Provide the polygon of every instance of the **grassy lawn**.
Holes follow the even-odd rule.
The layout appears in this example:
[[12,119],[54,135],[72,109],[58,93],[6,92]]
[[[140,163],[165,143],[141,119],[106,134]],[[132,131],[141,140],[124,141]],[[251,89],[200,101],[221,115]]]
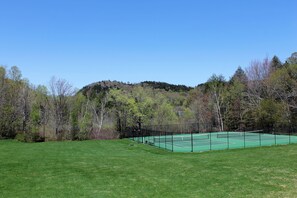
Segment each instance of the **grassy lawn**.
[[109,141],[58,142],[36,143],[23,143],[12,141],[0,141],[0,197],[296,197],[297,191],[297,145],[280,146],[197,153],[172,153],[149,146],[135,143],[127,140]]

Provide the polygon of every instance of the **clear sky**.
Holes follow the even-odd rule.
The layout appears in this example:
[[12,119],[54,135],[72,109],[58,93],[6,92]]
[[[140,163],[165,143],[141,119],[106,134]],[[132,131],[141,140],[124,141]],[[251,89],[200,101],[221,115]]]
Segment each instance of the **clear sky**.
[[80,88],[90,83],[105,80],[115,80],[127,82],[137,82],[148,80],[195,86],[206,81],[213,74],[222,74],[228,79],[234,73],[238,66],[247,67],[252,60],[259,60],[276,55],[283,61],[297,50],[297,0],[103,0],[0,0],[0,64],[9,67],[16,65],[21,69],[23,76],[27,78],[34,84],[47,84],[52,76],[66,79],[76,87]]

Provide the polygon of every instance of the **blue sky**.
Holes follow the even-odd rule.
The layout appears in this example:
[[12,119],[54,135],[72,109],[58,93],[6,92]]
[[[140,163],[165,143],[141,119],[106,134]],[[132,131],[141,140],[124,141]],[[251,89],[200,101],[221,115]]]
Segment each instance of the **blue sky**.
[[222,74],[228,79],[234,73],[238,66],[247,67],[252,60],[259,60],[276,55],[283,61],[297,50],[297,0],[291,0],[161,0],[152,0],[146,1],[132,0],[5,0],[0,0],[0,64],[9,67],[15,65],[21,69],[23,76],[27,78],[34,84],[47,84],[52,76],[66,79],[76,87],[80,88],[90,83],[103,80],[115,80],[127,82],[138,82],[146,80],[160,81],[191,86],[195,86],[206,81],[213,74]]

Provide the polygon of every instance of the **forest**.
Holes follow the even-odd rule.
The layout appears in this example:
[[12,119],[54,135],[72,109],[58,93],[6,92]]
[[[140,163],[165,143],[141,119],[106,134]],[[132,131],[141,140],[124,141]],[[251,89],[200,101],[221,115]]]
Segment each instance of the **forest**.
[[146,81],[134,84],[114,81],[102,81],[88,85],[78,91],[66,80],[53,77],[48,85],[32,85],[29,80],[23,77],[21,72],[17,66],[0,66],[0,139],[14,138],[20,141],[31,142],[63,140],[109,139],[127,137],[127,128],[138,128],[142,126],[195,123],[199,124],[201,131],[207,131],[210,125],[212,130],[220,131],[229,130],[259,129],[276,130],[296,130],[297,122],[297,52],[293,52],[283,63],[277,56],[260,60],[251,61],[250,65],[245,68],[238,67],[233,76],[228,79],[221,75],[214,74],[209,77],[208,81],[195,87],[189,87],[182,85],[174,85],[162,82]]

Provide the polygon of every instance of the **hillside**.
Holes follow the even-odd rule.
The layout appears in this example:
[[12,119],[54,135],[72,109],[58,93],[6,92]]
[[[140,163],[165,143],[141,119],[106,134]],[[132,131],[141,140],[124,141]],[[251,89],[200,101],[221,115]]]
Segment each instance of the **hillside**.
[[145,81],[138,83],[133,83],[135,84],[129,83],[124,83],[124,82],[105,80],[107,81],[101,81],[94,83],[88,85],[82,88],[80,91],[84,94],[90,90],[94,91],[97,93],[102,91],[106,91],[112,89],[124,89],[124,90],[132,88],[138,86],[145,87],[149,87],[154,89],[158,89],[167,91],[178,92],[187,92],[195,88],[182,85],[177,85],[171,84],[164,82],[149,81]]

